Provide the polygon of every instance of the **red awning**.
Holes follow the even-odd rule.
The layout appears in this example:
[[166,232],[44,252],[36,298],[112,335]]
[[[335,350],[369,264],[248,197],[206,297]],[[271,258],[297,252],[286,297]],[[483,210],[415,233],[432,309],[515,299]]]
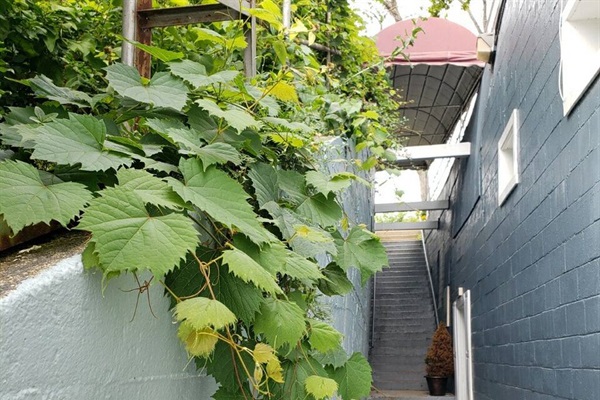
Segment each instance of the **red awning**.
[[466,28],[445,19],[435,18],[430,18],[426,20],[407,20],[398,22],[383,30],[377,36],[376,43],[381,56],[390,57],[394,50],[403,45],[399,38],[406,39],[410,38],[411,32],[417,27],[421,28],[423,32],[418,32],[413,45],[404,50],[410,61],[401,56],[397,56],[390,60],[391,64],[403,65],[414,64],[443,65],[448,64],[464,66],[470,66],[475,65],[483,67],[484,63],[476,59],[476,36]]
[[423,31],[417,33],[414,43],[404,51],[409,60],[400,55],[389,60],[387,67],[394,86],[398,89],[403,101],[399,111],[399,117],[405,121],[397,133],[406,138],[406,146],[441,144],[446,142],[477,88],[481,77],[484,64],[476,59],[476,36],[464,27],[444,19],[431,18],[427,20],[409,21],[401,21],[378,33],[376,43],[381,56],[389,58],[395,49],[403,44],[397,38],[408,39],[414,27],[420,27]]

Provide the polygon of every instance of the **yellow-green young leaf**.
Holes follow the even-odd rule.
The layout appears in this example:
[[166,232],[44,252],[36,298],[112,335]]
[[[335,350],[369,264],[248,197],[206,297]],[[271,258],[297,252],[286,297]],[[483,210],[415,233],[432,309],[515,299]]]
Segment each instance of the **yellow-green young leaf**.
[[262,343],[257,343],[253,351],[253,356],[254,360],[258,363],[265,364],[276,357],[274,349],[270,346],[266,344]]
[[274,381],[278,383],[284,383],[283,374],[283,370],[280,363],[279,359],[276,357],[271,359],[267,362],[267,366],[266,368],[267,372],[267,376]]
[[87,246],[82,253],[82,263],[85,270],[89,270],[95,268],[100,267],[100,263],[97,255],[95,251],[95,246],[94,242],[88,242]]
[[197,232],[191,219],[179,214],[170,214],[155,216],[149,214],[141,197],[131,191],[118,187],[102,190],[102,196],[91,201],[77,229],[90,231],[100,263],[104,267],[106,272],[117,271],[131,271],[149,269],[158,278],[171,270],[186,256],[187,252],[195,250],[199,241]]
[[0,213],[15,235],[26,226],[40,222],[49,223],[53,220],[58,222],[65,227],[71,219],[78,214],[93,196],[82,184],[70,182],[45,183],[37,169],[31,165],[18,161],[7,161],[0,162]]
[[343,335],[333,327],[326,323],[314,320],[310,320],[311,331],[310,331],[309,342],[312,348],[322,353],[326,353],[335,349],[340,345]]
[[88,171],[103,171],[112,168],[117,169],[120,165],[129,164],[133,161],[127,157],[104,149],[106,133],[106,127],[103,121],[88,115],[79,115],[70,113],[68,119],[59,119],[42,125],[34,129],[35,134],[32,158],[39,160],[43,160],[65,165],[81,164],[81,169]]
[[330,375],[338,384],[338,394],[345,400],[361,399],[369,395],[371,390],[372,378],[372,370],[367,360],[359,353],[354,353],[343,367],[335,369]]
[[277,41],[273,43],[273,48],[278,59],[281,64],[281,65],[285,65],[287,60],[287,50],[285,44],[281,41]]
[[305,146],[305,142],[304,138],[294,133],[290,132],[277,132],[273,133],[269,133],[268,136],[274,143],[281,144],[297,148],[301,148]]
[[267,93],[282,101],[291,102],[298,102],[298,96],[295,87],[288,83],[283,81],[279,81],[271,86],[267,88],[266,93]]
[[179,168],[184,178],[184,183],[174,179],[169,179],[169,184],[182,198],[210,215],[214,219],[230,228],[235,227],[257,243],[269,241],[270,237],[267,232],[257,220],[256,215],[247,200],[249,196],[240,184],[225,173],[212,166],[204,170],[202,163],[196,159],[181,159]]
[[150,104],[156,107],[161,107],[172,108],[180,111],[186,104],[187,100],[188,90],[184,83],[166,72],[160,72],[155,74],[146,84],[135,67],[122,64],[114,64],[104,69],[107,71],[106,77],[110,84],[115,90],[119,94],[145,104]]
[[254,382],[256,382],[258,385],[261,382],[264,375],[262,367],[260,364],[256,364],[255,367],[253,376]]
[[178,328],[178,338],[184,343],[186,350],[190,355],[198,357],[203,357],[205,358],[211,355],[215,348],[218,338],[216,333],[212,328],[196,329],[186,321],[183,321]]
[[332,379],[327,378],[316,375],[312,375],[307,377],[305,381],[305,388],[307,393],[312,395],[316,400],[322,400],[320,399],[330,398],[334,395],[338,388],[337,382]]
[[209,327],[217,330],[233,324],[237,322],[237,317],[223,304],[216,300],[209,299],[205,297],[197,297],[179,302],[175,308],[175,315],[177,320],[181,321],[185,320],[193,329],[200,330]]
[[256,318],[254,327],[256,332],[263,334],[267,342],[275,348],[278,348],[286,344],[294,346],[302,337],[306,331],[306,327],[303,310],[294,303],[287,301],[270,298],[265,300],[261,307],[260,313]]
[[247,254],[235,248],[234,249],[223,251],[223,263],[228,265],[231,273],[246,282],[251,282],[260,289],[272,294],[282,293],[281,289],[277,284],[274,277],[262,266]]

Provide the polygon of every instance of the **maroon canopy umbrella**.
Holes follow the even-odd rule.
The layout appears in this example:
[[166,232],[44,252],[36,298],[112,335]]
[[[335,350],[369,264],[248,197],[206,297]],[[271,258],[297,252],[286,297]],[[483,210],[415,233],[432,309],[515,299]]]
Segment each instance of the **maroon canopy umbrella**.
[[[407,138],[407,145],[424,145],[445,143],[474,93],[480,80],[484,63],[476,59],[476,36],[464,27],[444,19],[430,18],[426,20],[401,21],[381,31],[377,36],[376,41],[380,55],[390,59],[387,63],[395,87],[400,90],[402,98],[406,103],[400,108],[400,116],[407,118],[407,124],[402,128],[402,132]],[[394,50],[403,45],[399,38],[409,39],[414,27],[419,27],[423,30],[417,33],[413,45],[404,50],[404,54],[408,56],[408,61],[402,55],[390,57]]]

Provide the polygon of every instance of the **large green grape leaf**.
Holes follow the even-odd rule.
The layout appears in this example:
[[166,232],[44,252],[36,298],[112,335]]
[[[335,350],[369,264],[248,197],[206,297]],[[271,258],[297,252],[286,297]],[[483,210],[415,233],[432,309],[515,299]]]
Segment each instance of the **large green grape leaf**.
[[198,243],[198,235],[191,220],[180,214],[172,214],[152,216],[147,212],[141,197],[127,189],[118,187],[102,190],[102,196],[91,201],[78,228],[91,232],[99,260],[106,272],[115,271],[130,271],[148,269],[157,277],[162,276],[185,258],[187,252],[195,250]]
[[337,192],[347,188],[351,185],[352,181],[351,175],[345,174],[337,174],[330,177],[319,171],[308,171],[306,174],[306,180],[308,184],[312,186],[320,193],[327,196],[332,192]]
[[278,178],[278,182],[280,187],[288,198],[296,205],[300,204],[307,199],[306,190],[306,184],[305,177],[301,174],[295,171],[289,170],[277,170]]
[[54,220],[65,226],[76,216],[91,199],[92,195],[82,184],[69,182],[51,184],[43,181],[39,171],[31,165],[18,161],[7,160],[0,163],[0,213],[15,235],[26,226],[40,222],[49,223]]
[[181,78],[188,82],[196,88],[207,86],[212,84],[227,83],[233,81],[240,73],[240,71],[231,70],[221,71],[211,75],[208,75],[206,69],[203,64],[188,60],[184,60],[176,63],[170,63],[169,66],[172,74]]
[[316,400],[320,400],[332,397],[338,389],[338,385],[337,382],[331,379],[316,375],[312,375],[307,377],[305,381],[305,388],[307,393],[313,396]]
[[260,122],[254,119],[254,117],[247,112],[240,109],[231,109],[223,110],[215,103],[206,99],[200,99],[195,101],[197,105],[205,110],[211,115],[225,120],[228,124],[239,132],[251,127],[257,128],[261,126]]
[[372,371],[368,362],[362,354],[358,353],[354,353],[348,360],[343,367],[333,370],[330,375],[338,384],[338,394],[345,400],[357,400],[362,399],[370,394],[372,381]]
[[296,211],[301,215],[313,222],[325,227],[334,226],[342,219],[343,215],[342,209],[335,200],[335,195],[330,195],[327,197],[319,193],[318,194],[308,197],[297,207]]
[[236,235],[233,241],[233,245],[250,257],[275,277],[284,270],[287,260],[287,252],[284,245],[280,242],[274,241],[264,244],[260,247],[252,242],[244,236],[240,235]]
[[226,173],[219,170],[212,166],[205,171],[200,160],[194,159],[182,160],[179,165],[180,170],[184,178],[184,183],[174,179],[169,180],[170,185],[183,199],[191,203],[218,221],[231,228],[236,227],[254,241],[258,243],[269,241],[270,237],[267,232],[257,220],[256,215],[247,201],[249,196],[238,182],[229,177]]
[[289,130],[296,131],[301,131],[305,133],[310,133],[314,132],[314,129],[307,125],[303,123],[299,122],[294,122],[287,119],[280,118],[274,117],[266,117],[262,120],[271,124],[283,127]]
[[92,98],[86,93],[78,91],[65,87],[58,87],[47,77],[43,75],[39,75],[28,80],[28,83],[38,97],[42,97],[51,100],[56,101],[61,104],[65,105],[69,104],[81,107],[89,107],[93,102]]
[[326,268],[322,270],[322,272],[326,278],[320,281],[318,287],[324,294],[329,296],[340,295],[344,295],[351,292],[354,287],[351,281],[347,277],[346,272],[334,263],[330,263]]
[[370,276],[389,264],[384,246],[380,242],[379,238],[370,232],[360,227],[356,226],[351,229],[345,240],[338,231],[333,234],[338,252],[334,258],[340,267],[346,271],[353,266],[361,271],[361,280],[363,285],[368,280]]
[[[324,230],[316,227],[309,227],[311,231],[318,234],[305,235],[307,224],[308,222],[292,211],[284,207],[280,207],[277,203],[271,201],[264,204],[263,208],[268,211],[273,218],[273,222],[281,232],[284,238],[288,240],[290,245],[294,251],[303,256],[308,258],[327,253],[334,255],[337,254],[337,250],[330,234]],[[327,238],[327,240],[322,240],[322,238]],[[317,240],[312,239],[317,238]]]
[[257,315],[254,326],[256,333],[262,333],[269,344],[275,348],[279,348],[286,344],[294,346],[302,337],[306,331],[306,325],[303,310],[296,304],[292,302],[271,298],[267,298],[261,306],[260,313]]
[[315,351],[311,351],[311,355],[316,360],[323,365],[330,366],[334,368],[338,368],[343,366],[348,360],[348,356],[341,344],[334,349],[326,353],[322,353]]
[[222,303],[217,300],[210,299],[205,297],[196,297],[191,299],[187,299],[177,304],[175,308],[175,315],[177,320],[181,321],[185,320],[190,326],[199,331],[204,328],[211,327],[217,330],[224,328],[229,325],[234,325],[237,321],[237,317]]
[[[241,320],[247,324],[251,324],[254,320],[256,314],[259,310],[263,300],[263,292],[251,283],[247,283],[230,273],[228,266],[212,263],[210,271],[210,279],[213,285],[212,289],[217,299],[226,306]],[[191,296],[198,293],[205,282],[205,278],[201,273],[195,257],[189,256],[187,260],[166,277],[166,283],[175,294],[180,297]],[[209,262],[220,256],[220,251],[208,251],[198,253],[198,257],[205,262]],[[210,296],[208,289],[204,289],[200,295]],[[176,305],[173,301],[172,306]]]
[[248,175],[252,181],[258,203],[261,208],[267,203],[271,201],[275,202],[279,200],[278,174],[275,168],[265,163],[258,163],[253,165]]
[[306,379],[310,376],[316,375],[321,376],[327,376],[327,373],[320,363],[311,357],[300,357],[296,362],[287,361],[282,365],[284,372],[284,383],[274,388],[275,399],[298,400],[306,400],[308,397],[305,386]]
[[106,77],[110,84],[116,92],[124,96],[145,104],[150,104],[156,107],[161,107],[172,108],[178,110],[182,110],[187,101],[188,90],[184,83],[166,72],[160,72],[155,74],[147,84],[144,84],[140,75],[136,68],[122,64],[114,64],[105,68],[107,72]]
[[131,163],[131,159],[122,155],[105,150],[104,145],[106,134],[106,127],[104,122],[88,115],[79,115],[70,113],[68,119],[58,119],[35,128],[35,138],[34,151],[32,155],[34,159],[49,161],[59,164],[72,165],[80,163],[82,170],[91,171],[102,171],[112,168],[116,169],[122,165],[127,165]]
[[120,187],[124,189],[131,190],[137,194],[144,202],[177,210],[185,207],[185,203],[172,189],[166,182],[143,170],[131,169],[120,169],[117,174]]
[[285,275],[298,279],[309,284],[324,278],[317,264],[303,257],[292,251],[288,251],[285,265],[282,271]]
[[256,286],[271,294],[282,293],[281,289],[277,284],[274,277],[261,265],[244,252],[235,248],[223,252],[223,263],[228,265],[230,272],[241,279],[245,282],[251,282]]
[[252,399],[252,395],[247,388],[243,388],[244,394],[241,389],[237,388],[237,391],[232,391],[222,386],[212,395],[214,396],[210,397],[214,400],[247,400]]
[[264,298],[261,291],[251,284],[245,282],[230,273],[227,267],[222,266],[219,271],[219,277],[217,282],[213,287],[216,298],[224,304],[235,313],[238,318],[247,324],[251,324],[254,320],[256,315],[259,310]]
[[[205,364],[205,360],[197,360],[197,367],[199,371],[205,367],[208,374],[212,375],[225,391],[232,395],[237,393],[241,393],[240,382],[245,391],[247,388],[247,380],[244,370],[254,371],[254,360],[247,352],[240,352],[239,358],[230,345],[220,340],[216,346],[212,358]],[[252,399],[251,395],[246,399]]]
[[239,165],[241,161],[240,153],[232,146],[226,143],[213,143],[203,147],[197,151],[197,155],[202,161],[205,171],[210,165],[217,164],[226,164],[228,161],[235,165]]
[[330,325],[320,321],[314,320],[310,320],[310,329],[309,342],[312,348],[322,353],[326,353],[334,350],[340,345],[343,335]]

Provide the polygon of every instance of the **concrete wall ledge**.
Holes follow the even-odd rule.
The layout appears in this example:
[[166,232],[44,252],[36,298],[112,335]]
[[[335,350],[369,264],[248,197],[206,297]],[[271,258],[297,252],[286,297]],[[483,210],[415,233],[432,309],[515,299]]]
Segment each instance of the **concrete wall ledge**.
[[[195,399],[210,399],[217,387],[213,379],[199,374],[188,358],[176,335],[177,326],[173,324],[168,301],[160,286],[151,286],[150,301],[156,318],[151,314],[146,294],[141,296],[135,317],[132,321],[138,291],[124,292],[137,286],[132,275],[125,275],[111,281],[103,294],[101,288],[102,274],[84,272],[79,252],[86,240],[79,235],[71,247],[61,244],[59,254],[76,252],[67,257],[52,257],[50,263],[42,263],[46,249],[54,249],[52,241],[38,246],[29,251],[15,252],[0,259],[0,270],[2,274],[2,290],[0,300],[0,372],[0,399],[7,399]],[[28,270],[20,275],[15,266]],[[35,260],[41,261],[35,269],[31,263]]]

